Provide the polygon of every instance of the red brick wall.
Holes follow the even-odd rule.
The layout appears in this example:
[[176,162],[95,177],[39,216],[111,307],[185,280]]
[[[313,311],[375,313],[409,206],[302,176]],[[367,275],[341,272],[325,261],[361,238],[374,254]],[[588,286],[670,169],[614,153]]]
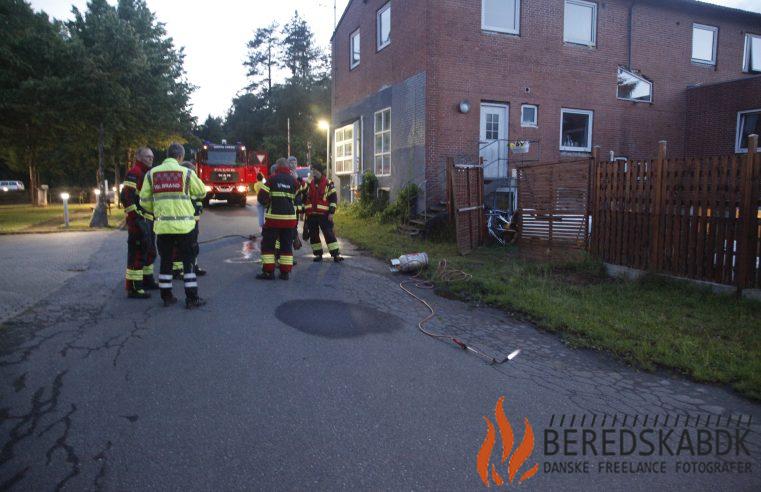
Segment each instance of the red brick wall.
[[[480,0],[442,0],[432,20],[431,32],[461,33],[457,35],[432,37],[431,50],[437,54],[432,70],[436,76],[429,85],[429,109],[434,112],[427,129],[437,137],[429,163],[434,166],[440,156],[468,152],[477,154],[479,126],[478,102],[487,100],[510,104],[509,140],[528,139],[540,141],[542,161],[549,162],[567,158],[577,158],[578,154],[563,155],[559,150],[560,107],[594,110],[593,145],[600,145],[604,156],[611,150],[632,157],[650,157],[656,153],[658,140],[669,140],[670,155],[683,155],[684,149],[687,86],[698,83],[711,83],[744,77],[741,71],[744,31],[761,31],[760,17],[720,13],[715,9],[700,7],[665,8],[657,3],[637,3],[634,9],[632,67],[654,82],[653,104],[624,101],[616,99],[617,66],[628,64],[628,36],[629,0],[598,1],[597,42],[595,49],[563,43],[563,0],[535,0],[522,2],[520,36],[482,32]],[[719,26],[717,67],[707,67],[691,63],[692,22]],[[520,127],[520,107],[522,103],[539,105],[539,127],[535,129]],[[469,99],[475,109],[467,115],[458,114],[454,105],[461,99]]]
[[[334,111],[351,105],[378,91],[383,87],[398,83],[426,69],[428,58],[428,49],[425,26],[425,21],[428,11],[426,7],[428,0],[391,0],[391,44],[380,51],[376,51],[376,12],[389,0],[352,0],[335,33],[332,43],[333,77],[333,90],[332,99]],[[360,31],[360,65],[350,71],[350,36],[358,27]]]
[[702,156],[729,155],[735,152],[737,113],[744,110],[761,109],[761,76],[732,82],[716,84],[689,89],[687,93],[688,108],[686,130],[686,155],[691,156]]
[[[668,140],[670,156],[684,155],[687,113],[687,86],[698,84],[709,84],[746,77],[741,71],[744,32],[761,32],[761,17],[687,3],[640,0],[634,6],[632,68],[654,82],[654,100],[652,104],[623,101],[616,98],[617,66],[628,64],[628,31],[630,0],[598,0],[597,47],[591,48],[563,43],[564,0],[522,0],[520,37],[481,31],[481,0],[392,0],[392,44],[380,53],[375,52],[375,12],[386,0],[353,0],[335,35],[333,46],[334,74],[333,109],[351,105],[386,85],[394,84],[422,70],[427,73],[426,172],[429,198],[442,193],[445,156],[478,155],[480,101],[509,103],[509,139],[540,140],[542,162],[576,158],[580,155],[559,152],[560,107],[594,110],[593,145],[600,145],[603,156],[612,150],[617,154],[639,159],[656,155],[658,140]],[[692,22],[719,27],[717,65],[710,67],[691,63]],[[348,71],[349,33],[361,27],[362,59],[359,68]],[[520,127],[520,105],[525,103],[539,106],[538,129]],[[464,99],[471,101],[472,111],[464,116],[457,111],[457,104]]]

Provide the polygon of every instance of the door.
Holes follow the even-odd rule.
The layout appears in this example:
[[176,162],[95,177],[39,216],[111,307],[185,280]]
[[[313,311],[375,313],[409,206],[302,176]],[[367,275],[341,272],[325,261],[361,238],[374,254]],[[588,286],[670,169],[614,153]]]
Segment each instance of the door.
[[507,178],[508,134],[508,105],[504,104],[482,103],[480,118],[480,139],[479,156],[483,159],[485,179]]

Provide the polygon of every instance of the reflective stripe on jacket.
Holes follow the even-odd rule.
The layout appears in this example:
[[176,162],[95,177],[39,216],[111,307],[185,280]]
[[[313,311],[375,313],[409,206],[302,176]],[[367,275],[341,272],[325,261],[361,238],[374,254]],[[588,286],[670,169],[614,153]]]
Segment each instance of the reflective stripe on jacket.
[[196,208],[193,203],[203,200],[206,194],[205,187],[203,183],[193,171],[182,166],[174,159],[168,158],[161,165],[152,168],[146,176],[140,192],[141,206],[155,217],[154,230],[156,234],[184,234],[194,230],[196,222]]
[[298,185],[296,180],[290,173],[290,169],[278,167],[275,175],[271,176],[267,183],[262,185],[257,196],[258,201],[266,207],[264,227],[275,228],[292,228],[297,226],[297,217],[296,212],[300,204],[300,196],[297,196]]
[[310,179],[305,193],[306,197],[306,202],[305,206],[307,215],[315,215],[334,214],[337,206],[337,195],[333,183],[323,176],[316,184],[314,179]]

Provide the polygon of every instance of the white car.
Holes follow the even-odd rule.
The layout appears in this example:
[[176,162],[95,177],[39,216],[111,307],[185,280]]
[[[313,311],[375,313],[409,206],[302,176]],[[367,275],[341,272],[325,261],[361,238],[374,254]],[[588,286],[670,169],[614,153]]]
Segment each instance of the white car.
[[20,181],[12,180],[7,181],[0,181],[0,188],[3,192],[16,191],[24,191],[25,189],[24,184]]

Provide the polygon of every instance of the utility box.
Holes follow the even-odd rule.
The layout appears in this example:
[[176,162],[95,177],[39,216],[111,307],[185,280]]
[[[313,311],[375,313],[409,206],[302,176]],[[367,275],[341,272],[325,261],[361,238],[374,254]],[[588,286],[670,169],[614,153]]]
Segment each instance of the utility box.
[[47,185],[42,185],[37,188],[37,205],[45,207],[48,206],[48,202],[49,186]]

